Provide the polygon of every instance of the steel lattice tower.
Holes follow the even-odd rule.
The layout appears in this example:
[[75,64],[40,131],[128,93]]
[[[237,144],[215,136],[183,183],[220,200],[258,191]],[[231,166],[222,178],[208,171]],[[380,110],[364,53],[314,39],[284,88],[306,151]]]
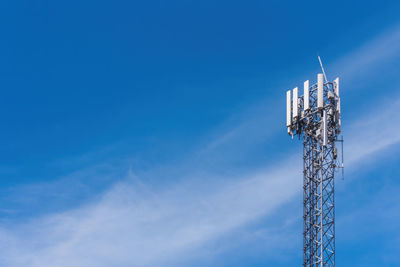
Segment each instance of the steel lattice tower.
[[317,83],[310,86],[308,81],[304,82],[304,94],[299,96],[297,87],[293,89],[293,98],[291,95],[292,91],[287,91],[287,125],[288,133],[292,136],[297,135],[303,139],[303,159],[304,163],[303,178],[303,266],[335,266],[335,219],[334,186],[335,169],[343,167],[337,160],[337,152],[336,143],[343,141],[338,139],[341,129],[339,87],[339,77],[333,82],[327,81],[323,74],[318,74]]

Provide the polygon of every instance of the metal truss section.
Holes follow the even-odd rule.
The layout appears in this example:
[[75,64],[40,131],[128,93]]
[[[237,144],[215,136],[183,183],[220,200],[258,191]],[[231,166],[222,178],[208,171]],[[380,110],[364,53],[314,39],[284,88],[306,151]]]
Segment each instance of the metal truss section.
[[304,144],[304,158],[303,215],[304,222],[303,229],[303,245],[304,255],[303,266],[334,266],[335,258],[335,236],[334,215],[335,211],[334,204],[334,179],[335,161],[333,158],[335,148],[333,144],[326,147],[321,147],[312,137],[304,136],[303,146]]

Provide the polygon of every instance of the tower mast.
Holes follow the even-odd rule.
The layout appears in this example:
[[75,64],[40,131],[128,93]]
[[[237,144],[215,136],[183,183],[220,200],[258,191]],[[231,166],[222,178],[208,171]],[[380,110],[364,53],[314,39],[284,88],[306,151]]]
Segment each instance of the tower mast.
[[337,162],[337,152],[336,143],[342,141],[337,138],[341,132],[341,116],[339,90],[339,77],[332,82],[326,79],[324,70],[322,74],[318,74],[316,83],[311,85],[308,80],[304,82],[303,95],[299,96],[297,87],[292,90],[287,91],[287,133],[292,136],[297,135],[303,140],[303,266],[321,266],[335,266],[335,216],[334,185],[335,169],[343,166]]

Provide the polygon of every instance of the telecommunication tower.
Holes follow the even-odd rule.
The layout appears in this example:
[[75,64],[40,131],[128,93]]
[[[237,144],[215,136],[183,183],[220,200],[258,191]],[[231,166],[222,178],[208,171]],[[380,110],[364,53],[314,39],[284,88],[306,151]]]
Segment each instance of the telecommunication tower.
[[304,83],[303,95],[299,95],[298,87],[287,91],[287,133],[292,136],[297,135],[303,140],[303,266],[335,266],[335,218],[334,185],[335,170],[343,167],[343,163],[338,163],[336,143],[344,141],[338,139],[341,132],[341,116],[339,90],[339,77],[332,82],[328,81],[321,63],[323,74],[317,74],[317,83],[311,85],[307,79]]

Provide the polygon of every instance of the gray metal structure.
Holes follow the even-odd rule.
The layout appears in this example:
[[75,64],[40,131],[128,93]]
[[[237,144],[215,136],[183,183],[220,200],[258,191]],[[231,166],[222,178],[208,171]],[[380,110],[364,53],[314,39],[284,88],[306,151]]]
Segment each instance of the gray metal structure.
[[338,163],[336,143],[343,141],[338,139],[341,129],[341,118],[339,90],[339,77],[332,82],[327,81],[323,74],[318,74],[317,83],[310,85],[308,81],[304,82],[304,94],[299,96],[297,87],[291,91],[287,91],[287,129],[290,136],[298,135],[303,141],[303,158],[304,162],[303,179],[303,266],[335,266],[335,216],[334,185],[335,169],[343,167],[343,163]]

